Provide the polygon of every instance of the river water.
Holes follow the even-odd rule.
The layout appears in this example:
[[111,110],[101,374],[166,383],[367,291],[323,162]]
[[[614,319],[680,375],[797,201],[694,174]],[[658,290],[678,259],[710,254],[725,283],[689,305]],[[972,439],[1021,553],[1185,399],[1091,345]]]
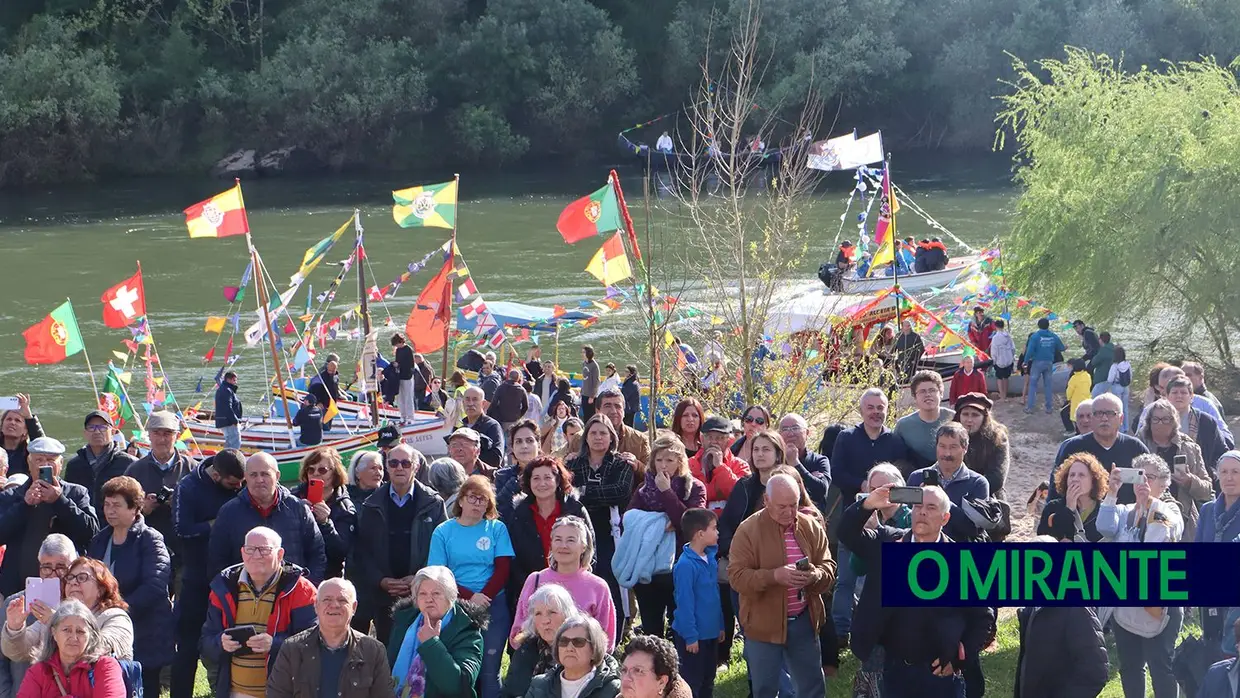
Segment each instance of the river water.
[[[26,391],[49,432],[76,449],[81,439],[80,418],[94,402],[85,363],[80,354],[58,365],[35,367],[24,364],[21,332],[70,296],[98,379],[130,333],[103,326],[100,293],[134,273],[136,259],[142,262],[150,321],[160,358],[182,408],[204,398],[194,393],[200,378],[208,391],[220,359],[204,368],[201,359],[217,338],[203,330],[206,317],[228,311],[222,287],[237,284],[248,259],[244,237],[189,240],[181,209],[225,189],[228,183],[203,178],[184,180],[136,180],[0,192],[0,243],[5,261],[0,294],[8,300],[1,309],[0,396]],[[574,308],[579,301],[602,298],[602,286],[583,270],[599,246],[594,240],[567,246],[554,229],[562,206],[604,184],[605,167],[564,172],[509,175],[465,174],[461,179],[458,243],[484,299]],[[275,282],[284,289],[307,247],[333,232],[357,208],[361,209],[369,261],[368,284],[384,285],[446,240],[450,231],[430,228],[400,229],[392,220],[389,190],[447,179],[442,175],[416,178],[344,178],[246,181],[243,186],[253,237]],[[895,170],[896,182],[947,228],[975,247],[1006,233],[1014,194],[1004,156],[955,160],[905,158]],[[637,314],[622,309],[591,328],[565,330],[559,339],[564,365],[578,371],[580,344],[595,344],[601,359],[621,364],[634,360],[619,349],[643,332]],[[849,173],[832,173],[814,202],[815,249],[802,260],[796,281],[813,280],[820,262],[835,255],[832,246],[852,181]],[[237,368],[247,412],[259,401],[267,368],[259,348],[244,350]],[[371,310],[378,324],[390,317],[400,327],[433,270],[415,275],[396,297]],[[328,317],[335,317],[357,303],[356,277],[348,276]],[[638,170],[620,170],[631,208],[640,206],[641,178]],[[900,235],[928,236],[931,228],[911,215],[900,215]],[[325,262],[309,278],[316,294],[326,288],[337,271]],[[340,339],[327,347],[350,360],[355,354],[352,344]],[[254,317],[255,292],[251,285],[243,316],[243,329]],[[348,255],[350,235],[328,255],[331,263]],[[139,370],[130,386],[139,403],[146,390]],[[842,238],[855,240],[855,224],[850,217]],[[291,307],[304,308],[304,290]],[[550,356],[552,342],[543,340],[544,354]]]

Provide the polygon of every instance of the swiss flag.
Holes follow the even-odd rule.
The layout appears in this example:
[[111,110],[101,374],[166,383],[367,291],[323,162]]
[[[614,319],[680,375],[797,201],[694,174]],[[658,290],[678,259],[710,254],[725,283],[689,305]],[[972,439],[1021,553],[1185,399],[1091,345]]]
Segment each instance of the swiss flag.
[[123,328],[133,323],[136,319],[145,315],[145,300],[140,269],[135,275],[105,291],[101,298],[103,306],[103,319],[106,326],[112,328]]

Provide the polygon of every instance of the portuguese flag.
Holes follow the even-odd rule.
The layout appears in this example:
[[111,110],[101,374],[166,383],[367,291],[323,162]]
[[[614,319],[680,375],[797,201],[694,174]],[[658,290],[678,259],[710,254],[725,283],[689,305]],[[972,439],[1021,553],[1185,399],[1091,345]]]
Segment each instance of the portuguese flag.
[[108,367],[108,373],[100,392],[99,401],[99,409],[106,412],[110,415],[117,426],[121,426],[134,419],[134,413],[131,405],[125,398],[125,392],[122,386],[120,372],[110,361]]
[[394,201],[393,216],[396,223],[402,227],[425,227],[454,228],[457,202],[457,179],[446,183],[418,186],[392,192]]
[[26,343],[24,358],[28,364],[49,364],[61,362],[66,358],[82,351],[84,347],[76,318],[70,302],[66,301],[43,320],[23,332]]
[[610,181],[607,185],[591,194],[573,202],[562,211],[557,222],[557,229],[567,243],[573,243],[608,232],[621,229],[622,225],[620,209],[614,188]]

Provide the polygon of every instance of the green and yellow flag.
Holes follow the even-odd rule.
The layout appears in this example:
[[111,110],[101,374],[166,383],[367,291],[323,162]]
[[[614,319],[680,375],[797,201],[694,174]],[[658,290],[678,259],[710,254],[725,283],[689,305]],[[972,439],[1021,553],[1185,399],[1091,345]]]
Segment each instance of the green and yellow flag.
[[305,251],[300,268],[297,273],[290,278],[290,282],[295,284],[303,281],[308,275],[325,257],[335,243],[341,238],[344,233],[354,222],[354,218],[350,217],[335,233],[321,240]]
[[393,217],[396,223],[402,227],[429,227],[454,228],[457,199],[457,179],[446,183],[412,187],[407,189],[393,191],[394,204]]

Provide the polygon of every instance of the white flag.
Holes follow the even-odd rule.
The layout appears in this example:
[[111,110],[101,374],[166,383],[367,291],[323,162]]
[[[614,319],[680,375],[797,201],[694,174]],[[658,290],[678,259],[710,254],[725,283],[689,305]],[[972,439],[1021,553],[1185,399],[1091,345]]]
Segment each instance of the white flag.
[[881,162],[885,158],[880,131],[860,139],[853,133],[812,144],[806,167],[827,171],[846,170]]

